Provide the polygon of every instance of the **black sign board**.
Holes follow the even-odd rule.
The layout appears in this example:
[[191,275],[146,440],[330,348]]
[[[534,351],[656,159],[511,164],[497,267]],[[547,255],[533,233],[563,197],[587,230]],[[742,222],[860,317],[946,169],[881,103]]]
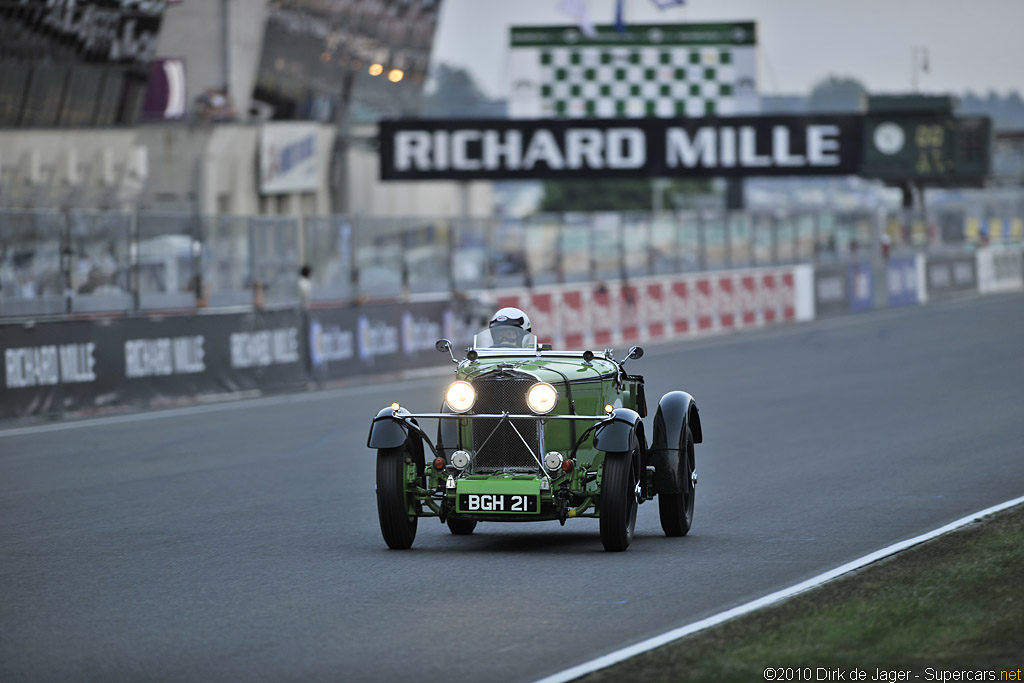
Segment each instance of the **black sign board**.
[[386,121],[380,123],[381,180],[396,180],[639,177],[723,177],[805,175],[847,175],[859,172],[862,150],[862,117],[853,115],[764,116],[687,119],[416,120]]
[[441,336],[450,339],[457,348],[464,348],[478,328],[486,324],[463,305],[443,300],[317,308],[310,310],[286,309],[161,317],[155,316],[34,322],[30,324],[0,324],[0,418],[99,410],[128,405],[165,405],[194,400],[199,396],[251,390],[267,391],[365,375],[449,364],[449,355],[436,352],[434,344]]
[[814,273],[815,317],[822,317],[827,315],[847,313],[850,309],[849,288],[849,266],[844,262],[831,265],[815,265]]
[[972,254],[967,255],[929,256],[926,263],[926,279],[927,293],[930,298],[965,291],[976,290],[978,286],[976,257]]
[[182,316],[60,321],[0,326],[0,355],[4,359],[0,379],[0,418],[100,409],[133,404],[165,404],[200,395],[258,389],[265,390],[301,385],[308,380],[308,356],[303,316],[298,310],[287,309],[275,311]]

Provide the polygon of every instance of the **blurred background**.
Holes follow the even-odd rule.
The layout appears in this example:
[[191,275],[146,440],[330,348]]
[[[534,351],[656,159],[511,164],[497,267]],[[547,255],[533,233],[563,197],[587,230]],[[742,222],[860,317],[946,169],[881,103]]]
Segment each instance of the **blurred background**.
[[[1024,24],[1024,6],[1012,0],[861,2],[698,0],[524,0],[517,2],[441,0],[0,0],[0,317],[248,305],[294,305],[299,302],[298,268],[310,263],[313,302],[350,302],[493,288],[756,265],[844,261],[876,251],[964,251],[985,243],[1021,243],[1024,211],[1024,48],[1015,32]],[[899,183],[860,177],[562,181],[380,182],[376,123],[383,119],[599,116],[602,108],[577,112],[551,101],[532,109],[514,94],[524,48],[512,45],[512,27],[572,27],[581,33],[627,31],[648,25],[701,25],[707,22],[750,22],[755,29],[744,50],[735,49],[735,87],[747,93],[686,110],[683,85],[664,82],[665,110],[608,109],[617,115],[865,113],[872,95],[928,96],[952,116],[987,116],[983,173],[963,182]]]

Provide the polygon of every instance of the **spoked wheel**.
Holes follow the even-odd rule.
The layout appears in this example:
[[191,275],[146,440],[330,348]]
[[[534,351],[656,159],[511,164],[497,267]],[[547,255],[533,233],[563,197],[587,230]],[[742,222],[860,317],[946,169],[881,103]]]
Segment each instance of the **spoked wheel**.
[[640,483],[637,475],[638,449],[634,442],[632,451],[607,453],[605,456],[600,498],[600,533],[602,542],[606,551],[625,551],[631,543],[635,527],[640,489]]
[[452,534],[457,535],[467,535],[472,534],[476,527],[478,522],[475,520],[459,519],[449,516],[447,519],[447,524]]
[[[411,507],[413,501],[406,490],[405,471],[407,461],[414,457],[414,449],[410,449],[408,442],[396,448],[378,450],[376,475],[378,516],[381,530],[384,540],[391,549],[407,549],[411,547],[415,538],[418,520]],[[418,466],[417,471],[423,469]]]
[[661,525],[665,534],[670,537],[683,536],[687,534],[691,527],[693,519],[695,491],[693,476],[695,468],[694,444],[692,435],[687,427],[685,451],[683,455],[684,461],[681,465],[683,472],[682,492],[673,494],[662,493],[658,495]]

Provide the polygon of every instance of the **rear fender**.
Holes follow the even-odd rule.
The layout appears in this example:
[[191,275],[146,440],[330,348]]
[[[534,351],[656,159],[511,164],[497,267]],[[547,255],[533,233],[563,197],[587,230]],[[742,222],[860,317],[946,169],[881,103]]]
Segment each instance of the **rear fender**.
[[657,492],[673,494],[685,490],[683,481],[687,474],[682,458],[686,455],[686,432],[688,427],[696,444],[702,442],[702,433],[697,406],[692,396],[683,391],[673,391],[664,395],[660,401],[654,420],[652,440],[650,451],[650,462],[655,468],[654,486]]

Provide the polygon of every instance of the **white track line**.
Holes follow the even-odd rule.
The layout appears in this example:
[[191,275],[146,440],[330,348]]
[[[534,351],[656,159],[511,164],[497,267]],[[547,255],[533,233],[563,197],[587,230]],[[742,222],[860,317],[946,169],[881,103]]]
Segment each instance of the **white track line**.
[[800,583],[704,619],[670,631],[538,680],[536,683],[564,683],[605,668],[674,641],[786,599],[808,590],[819,586],[840,576],[962,527],[980,518],[1024,503],[1024,495],[967,516],[927,533],[889,546]]

